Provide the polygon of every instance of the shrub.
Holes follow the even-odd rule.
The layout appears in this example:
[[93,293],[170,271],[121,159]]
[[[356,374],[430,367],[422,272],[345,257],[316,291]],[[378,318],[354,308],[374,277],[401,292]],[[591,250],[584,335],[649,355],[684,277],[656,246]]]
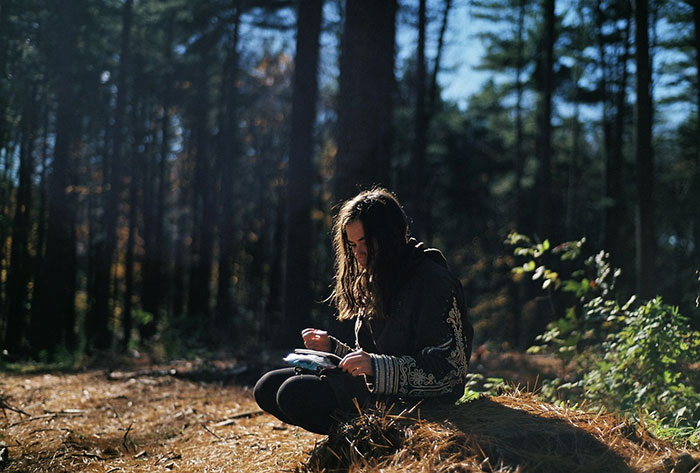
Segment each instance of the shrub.
[[551,267],[559,261],[573,261],[579,258],[585,240],[567,242],[552,249],[547,241],[535,244],[523,235],[511,234],[507,242],[515,246],[515,254],[527,260],[512,271],[517,274],[531,274],[532,280],[543,280],[542,287],[551,298],[557,290],[569,293],[573,300],[537,339],[538,344],[528,350],[533,353],[546,352],[554,354],[569,366],[569,378],[546,381],[540,391],[545,398],[560,402],[586,402],[590,404],[638,418],[643,416],[660,433],[681,440],[697,442],[700,425],[700,409],[699,374],[691,366],[700,350],[700,333],[692,329],[688,319],[679,313],[678,308],[663,303],[660,297],[640,304],[634,296],[621,306],[616,300],[614,289],[620,270],[610,267],[607,253],[601,252],[584,260],[581,267],[575,267],[565,279]]
[[610,315],[615,326],[620,326],[619,330],[609,334],[602,346],[604,356],[584,378],[585,397],[599,405],[625,412],[634,412],[641,409],[654,419],[663,420],[663,424],[678,428],[689,427],[700,430],[700,393],[696,390],[698,377],[690,368],[700,350],[700,333],[691,331],[688,319],[680,314],[677,307],[663,304],[660,298],[656,298],[632,311],[622,310]]

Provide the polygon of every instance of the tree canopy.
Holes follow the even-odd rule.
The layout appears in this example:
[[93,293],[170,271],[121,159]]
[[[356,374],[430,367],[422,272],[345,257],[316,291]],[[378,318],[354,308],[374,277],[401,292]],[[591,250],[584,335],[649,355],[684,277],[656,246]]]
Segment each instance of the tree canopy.
[[[589,255],[604,249],[621,269],[620,292],[660,295],[687,314],[694,310],[700,242],[700,32],[700,8],[696,2],[577,0],[470,2],[426,0],[377,1],[189,0],[102,0],[50,2],[6,0],[0,6],[0,338],[7,357],[51,359],[62,353],[116,352],[143,346],[162,346],[172,354],[203,346],[243,350],[255,345],[292,345],[299,327],[332,325],[333,308],[322,302],[329,295],[333,269],[329,232],[336,204],[359,189],[379,183],[395,191],[409,212],[416,235],[443,250],[464,287],[478,338],[526,348],[552,317],[526,282],[512,278],[513,260],[503,242],[512,230],[555,241],[585,239]],[[461,105],[443,92],[447,80],[472,81],[473,77],[452,75],[446,53],[464,48],[453,33],[465,29],[485,47],[478,68],[490,77]]]

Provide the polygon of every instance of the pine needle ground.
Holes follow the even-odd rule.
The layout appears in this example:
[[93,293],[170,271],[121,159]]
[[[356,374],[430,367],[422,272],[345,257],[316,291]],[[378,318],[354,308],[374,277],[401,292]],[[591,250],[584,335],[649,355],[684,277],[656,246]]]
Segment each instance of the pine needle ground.
[[70,373],[0,374],[0,469],[1,473],[68,472],[313,472],[488,472],[492,473],[561,472],[606,472],[681,473],[700,472],[700,452],[684,450],[653,437],[644,428],[611,415],[561,408],[542,402],[530,393],[520,392],[481,398],[459,406],[421,406],[411,411],[382,408],[368,410],[326,438],[282,423],[257,409],[250,389],[236,385],[231,378],[216,382],[217,374],[235,373],[235,365],[221,364],[203,377],[174,375],[197,371],[198,367],[177,363],[135,372],[109,373],[98,370]]
[[468,472],[509,473],[524,472],[558,473],[562,472],[677,473],[700,472],[700,452],[689,452],[655,438],[643,428],[613,415],[593,413],[558,407],[540,401],[530,393],[517,392],[494,397],[482,397],[466,404],[452,407],[420,406],[410,414],[392,414],[393,409],[380,406],[361,415],[350,424],[344,425],[319,444],[304,463],[296,468],[298,472],[441,472],[449,473]]

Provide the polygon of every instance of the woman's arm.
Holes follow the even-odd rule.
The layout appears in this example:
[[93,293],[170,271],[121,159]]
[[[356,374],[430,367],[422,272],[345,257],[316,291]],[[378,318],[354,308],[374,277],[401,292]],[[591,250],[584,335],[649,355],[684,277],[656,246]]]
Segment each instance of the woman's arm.
[[446,296],[444,287],[421,291],[421,301],[416,301],[417,311],[413,320],[414,349],[412,353],[400,356],[377,354],[370,354],[373,361],[374,380],[370,388],[374,393],[424,398],[444,395],[462,391],[467,373],[473,334],[473,329],[466,319],[466,311],[460,287],[446,287],[449,292]]

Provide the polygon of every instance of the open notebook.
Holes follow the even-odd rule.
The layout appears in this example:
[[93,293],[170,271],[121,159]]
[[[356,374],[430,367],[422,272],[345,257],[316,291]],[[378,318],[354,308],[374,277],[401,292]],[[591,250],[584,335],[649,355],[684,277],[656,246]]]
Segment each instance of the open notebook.
[[293,352],[288,354],[283,360],[287,363],[292,366],[301,368],[316,372],[326,369],[331,369],[336,368],[341,360],[339,356],[331,353],[306,349],[295,349]]

